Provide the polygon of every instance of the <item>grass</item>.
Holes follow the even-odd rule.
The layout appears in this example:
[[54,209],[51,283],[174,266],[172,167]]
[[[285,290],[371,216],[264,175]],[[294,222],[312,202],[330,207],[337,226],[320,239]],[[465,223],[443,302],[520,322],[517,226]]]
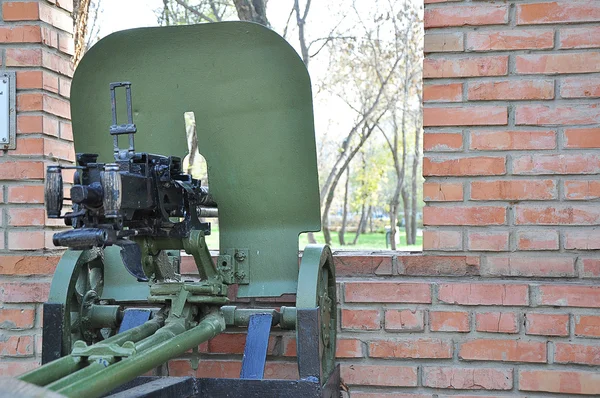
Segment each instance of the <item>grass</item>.
[[[386,249],[386,237],[384,233],[371,233],[361,234],[356,245],[352,245],[340,246],[339,241],[338,232],[332,232],[332,249],[337,250],[390,250],[388,245]],[[399,244],[396,250],[403,251],[422,251],[422,235],[417,236],[415,245],[406,245],[406,237],[405,233],[402,229],[399,233]],[[212,250],[218,250],[219,246],[219,227],[213,225],[211,235],[206,238],[207,245]],[[301,234],[299,238],[299,248],[302,249],[308,244],[308,239],[306,234]],[[314,233],[317,243],[324,243],[323,232]],[[347,242],[351,242],[354,238],[354,232],[346,233],[345,238]]]

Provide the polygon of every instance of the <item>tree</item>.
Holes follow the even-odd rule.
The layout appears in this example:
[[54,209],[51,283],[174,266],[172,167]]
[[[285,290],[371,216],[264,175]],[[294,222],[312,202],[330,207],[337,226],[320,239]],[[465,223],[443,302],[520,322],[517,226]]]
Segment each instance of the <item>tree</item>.
[[236,12],[239,19],[259,23],[266,26],[270,26],[269,22],[266,15],[266,0],[163,0],[163,6],[158,16],[158,22],[162,25],[170,25],[191,24],[209,22],[219,22],[232,17]]

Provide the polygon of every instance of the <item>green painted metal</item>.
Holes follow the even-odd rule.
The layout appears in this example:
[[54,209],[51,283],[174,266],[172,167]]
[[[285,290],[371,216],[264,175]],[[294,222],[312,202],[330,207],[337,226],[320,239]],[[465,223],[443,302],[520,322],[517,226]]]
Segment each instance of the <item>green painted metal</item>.
[[[82,361],[80,357],[76,357],[67,355],[42,367],[33,370],[20,376],[19,379],[40,386],[44,386],[77,371],[85,366],[88,362]],[[157,316],[144,324],[108,338],[99,344],[122,344],[128,341],[137,342],[146,338],[154,333],[161,327],[163,320],[162,314]]]
[[113,299],[119,302],[134,302],[145,301],[149,293],[149,287],[147,283],[140,282],[127,271],[122,261],[120,253],[120,247],[116,246],[113,246],[104,248],[104,261],[107,265],[104,269],[104,287],[101,295],[101,299]]
[[298,274],[297,255],[299,232],[320,230],[318,182],[310,81],[306,68],[294,50],[277,34],[259,25],[241,22],[136,29],[114,33],[103,39],[88,51],[76,69],[71,92],[71,106],[76,152],[100,153],[100,161],[112,161],[112,141],[108,134],[111,117],[108,87],[111,82],[132,81],[134,120],[137,126],[136,151],[184,157],[187,151],[183,112],[193,111],[196,119],[199,151],[207,160],[211,193],[219,206],[220,239],[222,252],[228,249],[249,249],[250,283],[239,287],[238,297],[278,296],[296,291]]
[[[296,309],[305,309],[319,308],[321,326],[320,337],[322,370],[324,375],[330,375],[335,366],[336,339],[337,327],[337,298],[335,272],[332,254],[328,245],[308,245],[303,252],[298,279],[298,286],[296,298]],[[301,329],[297,326],[296,333]]]
[[81,397],[92,398],[100,396],[165,362],[214,337],[225,329],[225,324],[222,314],[214,313],[203,318],[197,326],[131,357],[123,359],[119,362],[59,390],[59,393],[69,397]]

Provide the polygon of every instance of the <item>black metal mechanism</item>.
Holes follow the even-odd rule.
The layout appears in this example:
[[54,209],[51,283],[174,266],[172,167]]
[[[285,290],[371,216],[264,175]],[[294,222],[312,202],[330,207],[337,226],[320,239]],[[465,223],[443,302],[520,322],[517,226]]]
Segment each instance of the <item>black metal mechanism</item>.
[[[181,158],[177,157],[135,152],[134,138],[137,128],[133,122],[131,88],[131,82],[119,82],[110,84],[113,123],[109,129],[114,141],[114,163],[97,163],[98,155],[89,153],[77,154],[76,161],[75,184],[69,190],[74,209],[61,216],[63,188],[61,170],[72,168],[72,166],[49,166],[45,192],[48,216],[52,218],[64,218],[66,223],[75,229],[54,234],[53,241],[55,245],[78,249],[116,245],[122,247],[121,254],[127,270],[139,280],[145,281],[148,277],[142,269],[140,247],[131,239],[135,237],[188,238],[192,229],[203,231],[205,235],[210,235],[210,223],[200,222],[199,206],[215,208],[216,204],[205,187],[201,186],[201,182],[182,172]],[[127,123],[118,125],[117,120],[117,108],[115,90],[119,87],[124,87],[126,92],[127,112]],[[126,133],[129,138],[129,148],[119,150],[118,137]],[[181,222],[172,220],[181,217]]]

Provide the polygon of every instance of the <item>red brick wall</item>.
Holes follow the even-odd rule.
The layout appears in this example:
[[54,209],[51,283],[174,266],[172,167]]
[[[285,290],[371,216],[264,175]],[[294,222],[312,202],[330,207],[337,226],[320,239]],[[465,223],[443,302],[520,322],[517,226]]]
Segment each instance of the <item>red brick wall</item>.
[[41,354],[41,303],[47,299],[50,280],[61,253],[51,243],[52,230],[63,223],[45,219],[43,181],[46,163],[72,162],[74,158],[70,120],[69,97],[72,68],[70,58],[73,52],[71,0],[41,1],[0,1],[0,69],[16,71],[17,142],[15,150],[2,150],[0,156],[0,375],[18,374],[37,365]]
[[[472,397],[547,396],[600,395],[600,311],[600,253],[600,106],[600,2],[592,0],[555,2],[520,0],[498,2],[425,0],[426,56],[424,67],[425,133],[424,138],[425,254],[341,253],[335,254],[339,285],[339,324],[338,354],[344,380],[355,398],[394,397]],[[34,33],[29,44],[0,44],[7,63],[10,48],[25,51],[19,71],[44,71],[20,90],[19,145],[27,139],[38,139],[0,157],[0,175],[3,181],[3,232],[0,285],[0,342],[0,373],[14,374],[34,365],[39,356],[40,311],[33,302],[44,301],[56,257],[43,247],[51,229],[32,213],[41,209],[42,163],[49,158],[52,146],[69,142],[68,114],[49,104],[62,98],[51,78],[67,83],[68,70],[57,67],[47,54],[62,55],[53,39],[39,43]],[[241,330],[232,330],[199,347],[203,357],[196,372],[185,357],[171,362],[171,375],[238,377],[245,336]],[[266,377],[296,378],[294,333],[277,331],[272,333]],[[19,3],[21,21],[8,26],[41,26],[57,34],[59,48],[66,32],[34,4]],[[239,305],[280,305],[285,300],[247,300]],[[16,232],[25,232],[24,247],[14,247]],[[38,3],[63,16],[69,13],[42,1]],[[28,36],[0,34],[2,40]],[[191,263],[183,262],[184,272],[191,273]],[[25,215],[13,211],[27,208]],[[16,181],[26,175],[32,180]]]

